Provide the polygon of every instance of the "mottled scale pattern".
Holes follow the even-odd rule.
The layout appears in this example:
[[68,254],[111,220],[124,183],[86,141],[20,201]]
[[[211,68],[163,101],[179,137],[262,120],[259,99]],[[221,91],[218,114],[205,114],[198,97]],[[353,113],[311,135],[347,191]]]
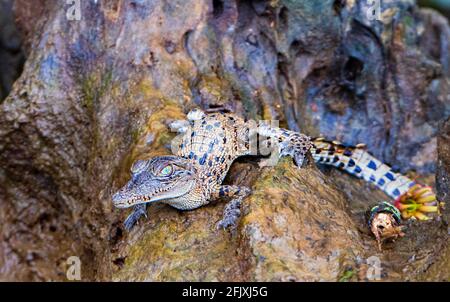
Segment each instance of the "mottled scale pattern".
[[310,139],[306,136],[289,130],[266,126],[258,128],[255,122],[246,120],[234,114],[228,113],[219,113],[205,114],[202,110],[194,109],[187,115],[188,121],[176,121],[176,129],[183,134],[177,141],[178,147],[173,151],[175,155],[191,160],[196,167],[197,173],[197,185],[193,192],[185,196],[167,201],[171,205],[180,209],[191,209],[207,203],[214,197],[243,195],[248,192],[229,186],[221,186],[222,182],[234,160],[241,156],[254,154],[249,140],[258,134],[273,138],[279,145],[280,156],[292,156],[297,163],[302,161],[310,146]]
[[312,156],[317,163],[325,164],[334,166],[360,178],[362,178],[366,181],[373,184],[382,190],[388,195],[394,199],[398,198],[409,190],[416,182],[400,174],[393,171],[391,167],[381,162],[371,155],[365,150],[365,146],[361,145],[355,146],[346,146],[339,142],[333,141],[328,141],[321,138],[313,139],[313,146],[311,149]]
[[[130,229],[143,214],[147,213],[140,203],[147,200],[160,201],[182,210],[192,210],[208,203],[215,198],[224,197],[232,198],[225,208],[223,219],[218,223],[218,227],[223,228],[236,225],[242,201],[250,192],[249,188],[239,186],[222,184],[233,161],[240,156],[259,154],[254,150],[258,136],[270,138],[259,142],[269,147],[266,151],[273,152],[268,164],[275,164],[278,157],[291,156],[300,168],[306,155],[309,150],[317,163],[332,165],[376,185],[395,200],[414,188],[415,182],[391,169],[368,153],[363,145],[346,146],[336,141],[329,141],[319,138],[314,140],[303,134],[262,123],[257,125],[255,121],[248,121],[236,115],[228,113],[219,113],[205,114],[202,110],[194,109],[187,116],[187,120],[175,121],[171,123],[171,128],[181,134],[173,141],[172,150],[175,156],[163,156],[157,158],[158,162],[171,164],[164,168],[178,166],[177,174],[162,175],[162,170],[155,166],[155,159],[144,161],[136,167],[151,165],[138,173],[133,171],[133,177],[126,186],[113,196],[116,206],[135,206],[134,211],[126,222],[126,228]],[[169,194],[165,191],[167,198],[159,198],[154,192],[156,188],[161,191],[167,190],[168,176],[174,185]],[[143,179],[146,183],[135,183]],[[268,165],[260,161],[260,166]],[[161,185],[164,180],[166,187]],[[182,177],[183,181],[178,180]]]
[[196,166],[199,172],[198,177],[208,188],[215,188],[215,186],[221,184],[227,173],[232,162],[238,157],[248,154],[248,130],[244,120],[232,114],[226,114],[219,113],[215,114],[203,115],[200,119],[192,121],[192,126],[187,129],[182,138],[176,155],[191,159]]

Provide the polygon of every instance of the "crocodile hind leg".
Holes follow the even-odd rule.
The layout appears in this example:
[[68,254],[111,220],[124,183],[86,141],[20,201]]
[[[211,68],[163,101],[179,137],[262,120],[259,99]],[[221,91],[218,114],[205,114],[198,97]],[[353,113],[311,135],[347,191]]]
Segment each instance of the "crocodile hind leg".
[[124,226],[127,231],[130,231],[136,223],[137,223],[141,216],[145,216],[147,219],[147,209],[146,211],[147,205],[148,204],[144,203],[143,204],[139,204],[134,206],[133,208],[133,212],[127,217],[124,223]]
[[213,192],[212,197],[215,198],[223,197],[227,197],[234,198],[225,206],[222,220],[218,221],[217,228],[220,229],[225,229],[229,227],[235,228],[238,220],[241,214],[240,208],[243,199],[250,194],[251,190],[249,188],[245,187],[230,185],[222,185],[224,186],[219,186],[215,192]]
[[[269,147],[278,151],[279,158],[286,156],[289,156],[293,158],[297,166],[300,167],[302,166],[306,155],[309,150],[312,146],[311,138],[301,133],[285,129],[274,127],[270,127],[269,125],[263,124],[258,127],[258,134],[273,139],[269,142],[273,144]],[[263,160],[260,164],[261,167],[276,164],[276,162],[272,162],[273,158],[266,159],[268,160]]]

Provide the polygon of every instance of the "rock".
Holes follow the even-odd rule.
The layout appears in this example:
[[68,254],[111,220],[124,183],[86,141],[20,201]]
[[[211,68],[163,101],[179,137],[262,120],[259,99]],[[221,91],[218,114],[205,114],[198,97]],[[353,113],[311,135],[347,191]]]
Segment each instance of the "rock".
[[[442,123],[440,131],[440,135],[438,139],[438,157],[436,177],[437,183],[436,185],[437,189],[438,199],[446,203],[450,203],[450,197],[448,188],[450,184],[450,118]],[[449,215],[450,212],[447,206],[445,213]]]
[[[120,246],[117,258],[125,258],[124,264],[112,277],[116,280],[162,281],[198,280],[205,281],[246,281],[301,281],[337,280],[341,273],[356,257],[364,254],[361,238],[350,216],[345,212],[346,202],[344,196],[332,185],[326,183],[325,177],[314,166],[299,170],[293,166],[291,160],[285,160],[274,168],[266,168],[254,186],[253,193],[246,201],[243,208],[245,213],[236,235],[216,229],[215,225],[220,219],[224,203],[217,203],[207,206],[204,211],[197,211],[181,213],[166,207],[156,207],[150,210],[151,222],[145,224],[144,228],[132,232],[127,242]],[[320,191],[308,189],[316,186]],[[255,168],[251,173],[258,173]]]
[[0,230],[0,280],[66,280],[67,258],[75,255],[82,260],[82,280],[285,280],[367,280],[373,261],[381,261],[383,280],[441,280],[434,267],[440,263],[447,265],[442,257],[449,242],[445,220],[424,223],[410,222],[406,237],[389,244],[381,254],[365,225],[364,213],[371,205],[388,197],[361,181],[332,169],[309,165],[299,170],[287,159],[275,167],[258,169],[255,159],[243,158],[234,164],[226,182],[252,186],[253,194],[244,201],[244,215],[235,233],[216,231],[215,224],[221,217],[225,201],[216,201],[195,211],[181,212],[164,205],[150,206],[149,217],[130,233],[125,233],[121,224],[129,211],[113,209],[110,196],[129,178],[129,168],[136,159],[171,153],[168,147],[175,134],[168,129],[169,122],[183,117],[192,108],[226,108],[248,118],[280,120],[281,126],[350,143],[365,142],[374,154],[403,171],[416,170],[420,179],[433,185],[436,157],[440,155],[437,184],[440,196],[446,199],[445,135],[438,135],[438,123],[449,116],[448,53],[449,25],[437,13],[420,10],[408,1],[398,0],[383,4],[381,20],[368,20],[363,1],[348,1],[341,7],[328,0],[312,5],[312,1],[121,1],[117,3],[101,1],[81,1],[81,20],[68,20],[64,1],[43,7],[30,18],[31,7],[16,5],[15,12],[24,38],[27,60],[24,71],[0,107],[0,214],[3,224]]

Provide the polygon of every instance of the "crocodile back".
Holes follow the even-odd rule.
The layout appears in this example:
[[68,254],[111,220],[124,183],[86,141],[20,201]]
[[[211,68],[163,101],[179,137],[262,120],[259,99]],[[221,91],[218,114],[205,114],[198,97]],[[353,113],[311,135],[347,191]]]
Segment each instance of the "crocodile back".
[[180,141],[176,155],[191,159],[199,172],[200,176],[203,180],[207,181],[209,186],[213,184],[221,184],[228,170],[232,163],[237,157],[248,154],[248,128],[245,121],[241,118],[233,114],[221,113],[216,113],[203,116],[201,119],[194,121],[184,134]]

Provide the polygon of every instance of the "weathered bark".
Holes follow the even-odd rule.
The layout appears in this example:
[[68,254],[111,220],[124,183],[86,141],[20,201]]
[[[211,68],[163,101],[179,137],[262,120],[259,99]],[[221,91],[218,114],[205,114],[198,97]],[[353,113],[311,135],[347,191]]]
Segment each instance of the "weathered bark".
[[[113,209],[110,199],[112,193],[127,180],[130,164],[138,158],[171,152],[165,147],[173,136],[166,125],[169,121],[181,118],[193,107],[225,106],[246,117],[281,120],[281,125],[315,136],[319,134],[351,144],[364,142],[375,155],[403,171],[416,170],[425,182],[433,183],[437,151],[438,122],[449,116],[449,51],[450,31],[447,21],[435,12],[419,9],[406,0],[391,1],[384,6],[381,21],[368,21],[364,1],[262,1],[205,0],[160,1],[82,1],[81,21],[68,21],[66,15],[67,5],[60,1],[42,1],[42,7],[30,18],[30,7],[16,5],[19,27],[24,30],[28,56],[23,73],[10,95],[0,106],[0,278],[4,280],[65,280],[66,260],[72,254],[82,259],[82,278],[88,280],[365,280],[365,258],[375,255],[382,260],[384,280],[449,278],[448,264],[439,274],[423,274],[448,246],[445,214],[442,220],[422,224],[410,222],[407,236],[380,253],[366,228],[362,213],[372,204],[386,198],[382,193],[343,173],[329,169],[318,170],[313,164],[299,171],[287,161],[261,172],[252,159],[243,159],[233,166],[227,181],[253,186],[254,192],[245,202],[242,222],[234,235],[214,229],[225,204],[218,201],[195,211],[180,212],[163,205],[151,206],[148,219],[127,235],[120,224],[128,212]],[[448,193],[448,180],[437,178],[441,197]],[[442,139],[439,148],[448,149],[448,140]],[[440,162],[447,162],[448,152],[442,151]],[[445,175],[448,166],[438,164]]]

